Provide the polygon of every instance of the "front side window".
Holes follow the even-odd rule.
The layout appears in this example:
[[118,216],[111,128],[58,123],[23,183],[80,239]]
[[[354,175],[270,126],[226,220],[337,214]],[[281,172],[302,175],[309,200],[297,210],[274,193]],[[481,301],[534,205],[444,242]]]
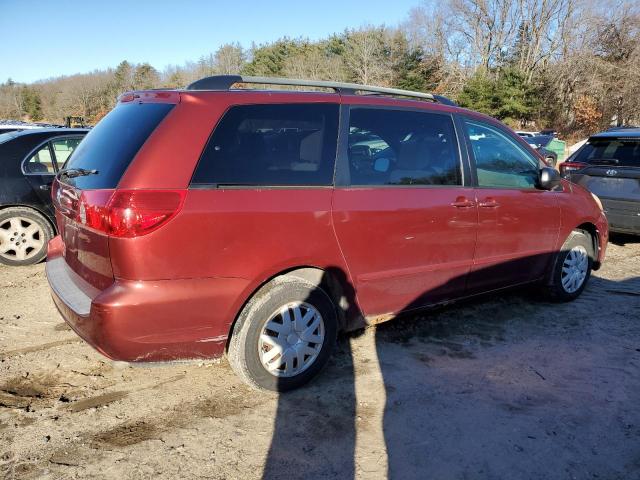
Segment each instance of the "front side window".
[[206,146],[192,180],[192,184],[226,186],[332,186],[336,152],[339,106],[335,104],[266,104],[262,105],[242,105],[233,107],[227,112],[219,123]]
[[378,185],[462,185],[459,151],[452,118],[446,115],[415,111],[366,108],[352,108],[350,114],[348,149],[350,183],[355,186]]
[[467,134],[471,144],[475,161],[478,183],[479,187],[500,188],[535,188],[538,179],[539,163],[537,159],[518,144],[499,128],[473,120],[465,120]]
[[50,174],[55,174],[56,170],[50,147],[50,142],[48,142],[43,145],[25,162],[24,167],[25,173],[32,174],[39,174],[43,175]]

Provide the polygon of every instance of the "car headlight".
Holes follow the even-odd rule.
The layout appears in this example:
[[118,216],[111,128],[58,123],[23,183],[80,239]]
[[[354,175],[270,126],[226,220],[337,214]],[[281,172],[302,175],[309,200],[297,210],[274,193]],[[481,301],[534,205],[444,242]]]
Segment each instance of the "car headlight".
[[599,197],[593,193],[591,191],[591,194],[594,200],[598,206],[601,211],[604,211],[603,205]]

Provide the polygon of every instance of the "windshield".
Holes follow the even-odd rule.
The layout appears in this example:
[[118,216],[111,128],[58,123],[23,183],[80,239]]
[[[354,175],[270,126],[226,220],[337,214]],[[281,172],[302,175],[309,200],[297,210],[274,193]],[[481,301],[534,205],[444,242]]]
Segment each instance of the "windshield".
[[640,138],[630,138],[596,139],[592,138],[576,155],[572,161],[591,164],[599,164],[625,166],[640,167]]

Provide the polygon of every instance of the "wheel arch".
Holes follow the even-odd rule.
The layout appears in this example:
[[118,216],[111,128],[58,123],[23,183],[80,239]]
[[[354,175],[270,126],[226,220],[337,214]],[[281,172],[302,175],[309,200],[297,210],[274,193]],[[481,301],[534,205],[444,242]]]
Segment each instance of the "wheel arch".
[[601,267],[601,263],[598,261],[599,255],[598,255],[600,246],[599,245],[599,233],[597,228],[595,224],[589,222],[585,222],[577,226],[574,230],[582,230],[586,232],[590,235],[592,243],[592,262],[593,264],[592,269],[597,270]]
[[225,349],[228,350],[235,326],[242,311],[250,300],[264,287],[278,278],[289,277],[298,278],[324,290],[330,297],[336,309],[339,325],[339,331],[356,329],[364,325],[364,317],[361,313],[355,297],[355,292],[344,271],[338,267],[329,267],[323,268],[309,265],[293,267],[280,271],[270,276],[259,284],[245,297],[229,327],[229,332]]
[[0,206],[0,212],[10,208],[24,208],[32,210],[42,216],[47,222],[51,228],[55,236],[57,233],[57,228],[55,223],[45,211],[32,205],[22,204],[4,204]]

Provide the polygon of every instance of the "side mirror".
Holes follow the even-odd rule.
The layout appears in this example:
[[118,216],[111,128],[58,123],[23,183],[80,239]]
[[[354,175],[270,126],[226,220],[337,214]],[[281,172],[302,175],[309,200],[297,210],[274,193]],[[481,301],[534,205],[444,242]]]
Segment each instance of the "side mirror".
[[547,190],[552,190],[557,186],[561,184],[561,177],[558,171],[553,168],[549,167],[544,167],[539,171],[538,185],[540,189]]

